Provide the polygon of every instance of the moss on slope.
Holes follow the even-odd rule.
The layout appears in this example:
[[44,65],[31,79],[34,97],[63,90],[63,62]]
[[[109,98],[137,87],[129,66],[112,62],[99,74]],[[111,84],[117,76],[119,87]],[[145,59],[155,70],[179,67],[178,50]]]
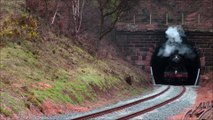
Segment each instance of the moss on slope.
[[[135,95],[144,89],[138,86],[145,81],[143,73],[134,68],[130,65],[118,59],[111,59],[99,60],[97,59],[86,51],[72,43],[73,39],[57,36],[49,30],[48,30],[46,35],[40,35],[37,33],[37,29],[43,29],[42,26],[30,27],[30,32],[28,33],[28,28],[22,29],[23,26],[28,26],[32,23],[36,25],[40,23],[35,23],[33,22],[38,22],[35,18],[29,17],[24,13],[24,15],[18,16],[18,19],[26,19],[32,21],[21,24],[17,24],[18,20],[9,15],[12,18],[0,18],[0,28],[10,28],[9,32],[2,30],[0,37],[1,42],[0,47],[0,86],[1,84],[0,114],[6,116],[10,116],[14,113],[18,113],[27,109],[32,105],[41,109],[42,104],[46,99],[51,100],[58,104],[63,103],[81,104],[86,101],[96,101],[99,93],[107,93],[109,89],[116,88],[117,91],[122,91],[116,96],[122,96],[124,92],[128,91],[131,95]],[[125,81],[126,76],[133,76],[133,86],[128,85]],[[32,32],[36,32],[36,35],[31,35]],[[10,11],[10,8],[4,10]],[[7,24],[11,22],[15,24]],[[8,2],[8,4],[14,4]],[[26,35],[29,35],[27,38]]]

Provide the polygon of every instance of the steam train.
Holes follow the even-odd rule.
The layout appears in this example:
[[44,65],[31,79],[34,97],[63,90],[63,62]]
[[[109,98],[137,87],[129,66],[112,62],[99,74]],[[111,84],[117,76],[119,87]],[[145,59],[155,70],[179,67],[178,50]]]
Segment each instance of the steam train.
[[187,81],[188,77],[188,73],[185,65],[184,64],[184,57],[178,54],[178,52],[177,52],[169,58],[169,62],[168,66],[165,67],[164,76],[164,81],[165,81],[169,84],[183,84]]
[[[198,85],[199,81],[200,67],[200,62],[199,55],[196,49],[188,42],[187,42],[186,38],[181,38],[184,40],[183,43],[179,44],[180,46],[179,48],[173,51],[170,55],[166,56],[159,55],[159,51],[160,52],[162,48],[165,48],[166,43],[161,44],[160,46],[156,48],[152,56],[150,65],[151,67],[151,73],[153,81],[156,84],[162,84],[181,85]],[[182,51],[180,51],[184,49],[188,51],[184,53]]]

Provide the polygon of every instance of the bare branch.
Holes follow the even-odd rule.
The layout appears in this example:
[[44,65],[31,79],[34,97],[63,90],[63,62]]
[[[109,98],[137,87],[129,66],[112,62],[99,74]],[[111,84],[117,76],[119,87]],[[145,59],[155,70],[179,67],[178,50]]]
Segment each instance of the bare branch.
[[100,35],[100,38],[98,39],[101,39],[106,35],[113,30],[115,26],[119,19],[121,13],[117,13],[120,15],[117,15],[116,19],[114,20],[108,28],[109,29],[106,29],[103,31],[102,32]]
[[83,2],[81,7],[80,14],[80,18],[78,27],[77,32],[77,34],[80,30],[82,22],[83,16],[83,11],[85,3],[85,0],[81,1]]
[[[99,38],[100,40],[107,34],[111,31],[112,31],[119,18],[121,14],[125,9],[126,5],[129,5],[126,3],[130,1],[126,0],[119,0],[115,1],[109,0],[97,0],[98,4],[99,2],[100,19],[100,27]],[[104,25],[106,24],[105,20],[107,20],[111,22],[110,25]],[[113,17],[114,15],[115,19]],[[105,26],[107,27],[104,27]]]
[[52,20],[51,25],[54,23],[55,19],[56,16],[58,11],[59,6],[59,2],[62,0],[58,0],[57,5],[57,7]]

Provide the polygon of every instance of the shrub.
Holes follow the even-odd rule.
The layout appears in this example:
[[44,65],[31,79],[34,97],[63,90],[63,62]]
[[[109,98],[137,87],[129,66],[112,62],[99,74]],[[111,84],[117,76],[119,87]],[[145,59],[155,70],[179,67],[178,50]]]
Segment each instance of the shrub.
[[2,40],[17,39],[22,39],[29,40],[36,39],[38,36],[38,23],[36,19],[31,16],[30,16],[26,14],[16,15],[12,14],[2,20],[2,22],[0,22],[0,37]]

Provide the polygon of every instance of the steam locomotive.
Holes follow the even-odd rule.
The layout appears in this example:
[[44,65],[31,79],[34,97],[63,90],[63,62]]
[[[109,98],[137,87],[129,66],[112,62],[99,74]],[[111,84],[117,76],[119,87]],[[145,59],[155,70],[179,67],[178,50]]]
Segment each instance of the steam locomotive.
[[168,54],[162,55],[164,54],[159,54],[163,50],[167,49],[168,42],[165,42],[155,49],[151,59],[151,65],[150,63],[151,69],[151,73],[153,80],[154,84],[162,84],[181,85],[198,85],[199,81],[200,67],[200,62],[199,55],[197,51],[186,39],[186,37],[182,36],[181,35],[183,42],[179,43],[172,43],[175,45],[171,45],[169,42],[170,48],[167,50],[174,50]]
[[179,83],[184,84],[184,82],[186,82],[188,78],[188,73],[185,65],[184,64],[184,57],[178,54],[178,52],[174,52],[176,53],[169,58],[169,62],[168,66],[165,67],[164,76],[164,81],[165,81],[169,84],[177,84]]

